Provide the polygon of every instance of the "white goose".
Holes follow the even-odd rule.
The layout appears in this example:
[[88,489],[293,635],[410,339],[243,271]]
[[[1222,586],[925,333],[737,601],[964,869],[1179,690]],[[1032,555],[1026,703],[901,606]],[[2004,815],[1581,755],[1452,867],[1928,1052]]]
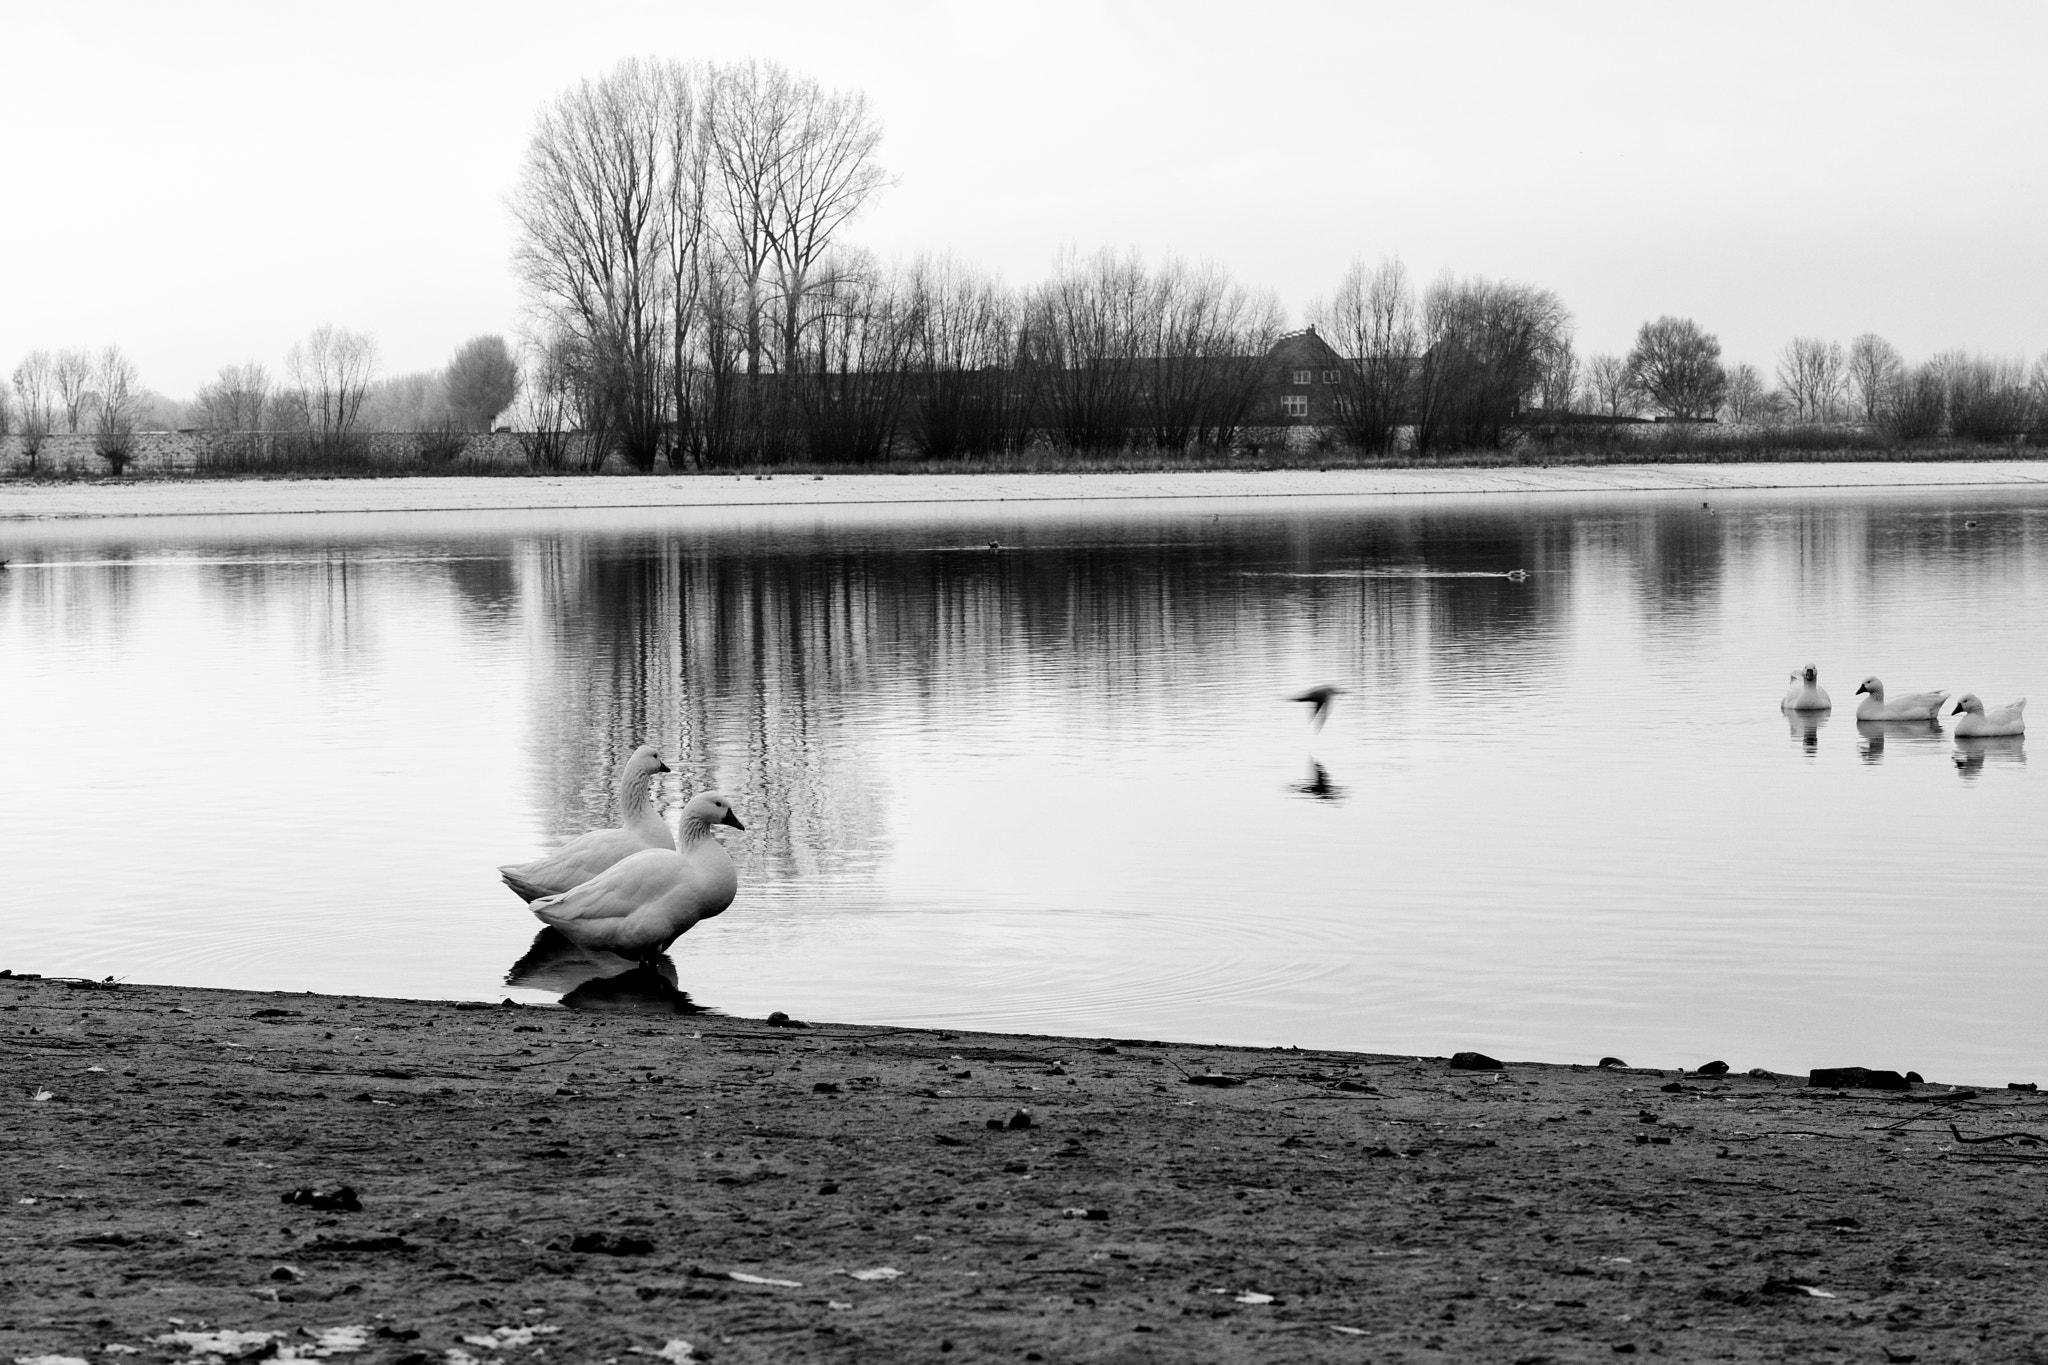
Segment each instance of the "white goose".
[[2024,734],[2024,708],[2027,700],[2023,697],[2008,706],[1989,711],[1974,693],[1966,693],[1956,701],[1952,734],[1960,738],[1976,737],[1981,738],[2019,736]]
[[1825,690],[1819,686],[1817,679],[1817,668],[1810,663],[1802,672],[1796,672],[1790,675],[1790,688],[1781,703],[1781,710],[1799,712],[1831,710],[1831,700]]
[[651,966],[675,939],[702,920],[721,914],[731,903],[737,891],[737,875],[730,857],[712,830],[713,824],[745,829],[724,797],[714,792],[698,793],[683,810],[678,847],[636,852],[567,892],[532,901],[532,913],[580,948],[617,954]]
[[527,863],[499,867],[504,884],[528,901],[565,892],[635,853],[653,849],[674,849],[675,843],[667,825],[649,800],[649,790],[655,775],[671,771],[653,747],[642,744],[623,761],[616,776],[616,798],[620,811],[621,827],[592,830],[569,841],[553,853]]
[[1864,698],[1857,707],[1857,721],[1918,721],[1935,719],[1950,695],[1948,691],[1930,691],[1887,700],[1883,683],[1874,676],[1865,679],[1857,691]]

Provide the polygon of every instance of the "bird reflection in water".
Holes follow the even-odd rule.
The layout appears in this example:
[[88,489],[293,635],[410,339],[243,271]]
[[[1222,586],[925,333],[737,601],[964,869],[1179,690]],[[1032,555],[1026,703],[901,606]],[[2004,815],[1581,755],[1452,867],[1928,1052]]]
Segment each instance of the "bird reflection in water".
[[1959,776],[1968,782],[1976,779],[1989,763],[2025,766],[2024,736],[2006,737],[1958,737],[1955,741],[1956,747],[1952,757]]
[[1334,802],[1343,800],[1347,789],[1331,780],[1327,768],[1311,757],[1309,775],[1304,781],[1289,784],[1289,790],[1315,799]]
[[1819,732],[1828,723],[1829,717],[1826,712],[1785,710],[1783,714],[1787,722],[1791,738],[1810,755],[1817,753]]
[[1888,741],[1906,745],[1937,745],[1946,737],[1939,724],[1930,719],[1915,721],[1876,721],[1860,720],[1855,723],[1859,737],[1859,754],[1865,762],[1873,764],[1882,762]]
[[506,985],[557,993],[566,1009],[663,1014],[693,1014],[709,1012],[707,1007],[697,1005],[678,987],[673,961],[665,953],[651,966],[634,963],[631,959],[580,949],[553,928],[542,928],[527,951],[506,974]]

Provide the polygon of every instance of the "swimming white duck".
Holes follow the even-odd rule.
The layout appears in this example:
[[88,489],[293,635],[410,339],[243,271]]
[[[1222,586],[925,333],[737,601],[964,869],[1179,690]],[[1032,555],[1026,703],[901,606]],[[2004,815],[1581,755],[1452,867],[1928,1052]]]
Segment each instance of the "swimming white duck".
[[1865,679],[1857,691],[1864,698],[1858,705],[1856,717],[1858,721],[1917,721],[1934,719],[1950,695],[1948,691],[1930,691],[1887,700],[1883,683],[1874,676]]
[[1831,709],[1831,700],[1825,690],[1819,686],[1817,679],[1817,668],[1810,663],[1802,672],[1796,672],[1790,675],[1790,688],[1781,703],[1781,710],[1801,712],[1827,710]]
[[1976,737],[1982,738],[2024,735],[2024,696],[2006,707],[1989,711],[1974,693],[1965,693],[1955,703],[1953,733],[1958,738]]
[[567,892],[533,901],[530,908],[537,917],[582,949],[616,954],[652,966],[675,939],[699,922],[724,912],[737,893],[736,871],[728,853],[712,831],[713,824],[745,829],[724,797],[713,791],[695,795],[682,812],[680,839],[675,849],[646,849],[629,856]]
[[675,842],[667,825],[649,800],[649,790],[655,775],[671,771],[653,747],[641,744],[623,761],[616,776],[616,796],[622,822],[620,827],[592,830],[569,841],[553,853],[524,864],[499,867],[504,884],[529,902],[569,890],[633,854],[650,849],[675,849]]

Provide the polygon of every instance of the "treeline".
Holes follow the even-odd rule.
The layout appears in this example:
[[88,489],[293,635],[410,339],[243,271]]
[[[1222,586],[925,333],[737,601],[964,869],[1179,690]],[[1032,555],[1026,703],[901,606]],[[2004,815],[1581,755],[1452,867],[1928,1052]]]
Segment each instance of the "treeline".
[[522,417],[541,463],[595,465],[615,452],[632,468],[875,463],[902,451],[939,460],[1012,451],[1037,438],[1088,451],[1140,441],[1167,449],[1230,443],[1255,413],[1265,355],[1284,325],[1278,304],[1213,270],[1170,260],[1151,268],[1133,252],[1063,258],[1045,284],[1023,292],[947,257],[891,269],[838,241],[842,226],[886,181],[873,156],[880,137],[863,96],[831,91],[771,64],[695,65],[630,61],[567,92],[542,114],[513,203],[522,230],[517,261],[538,317]]

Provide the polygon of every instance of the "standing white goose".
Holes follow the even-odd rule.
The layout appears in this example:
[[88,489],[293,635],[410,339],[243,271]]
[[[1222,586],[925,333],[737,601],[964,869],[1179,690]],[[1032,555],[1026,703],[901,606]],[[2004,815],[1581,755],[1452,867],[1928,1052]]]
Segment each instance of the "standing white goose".
[[1959,738],[1985,738],[2020,736],[2024,734],[2024,708],[2027,700],[2023,697],[2005,707],[1988,710],[1974,693],[1965,693],[1956,702],[1952,734]]
[[654,849],[636,852],[568,892],[532,901],[532,913],[581,948],[616,954],[652,965],[674,940],[697,923],[725,911],[737,892],[737,877],[731,858],[712,830],[713,824],[745,829],[724,797],[712,791],[696,795],[683,810],[680,840],[675,849]]
[[1935,719],[1950,694],[1946,691],[1930,691],[1887,700],[1883,683],[1874,676],[1865,679],[1857,691],[1864,698],[1857,707],[1857,721],[1917,721]]
[[1819,686],[1817,679],[1817,668],[1810,663],[1803,671],[1793,673],[1790,678],[1790,688],[1781,703],[1781,710],[1799,712],[1831,710],[1831,700],[1825,690]]
[[620,827],[592,830],[569,841],[553,853],[524,864],[499,867],[504,884],[528,902],[567,891],[635,853],[652,849],[672,849],[676,846],[667,825],[650,801],[650,787],[655,775],[671,771],[653,747],[641,744],[623,761],[616,776],[616,797],[621,819]]

